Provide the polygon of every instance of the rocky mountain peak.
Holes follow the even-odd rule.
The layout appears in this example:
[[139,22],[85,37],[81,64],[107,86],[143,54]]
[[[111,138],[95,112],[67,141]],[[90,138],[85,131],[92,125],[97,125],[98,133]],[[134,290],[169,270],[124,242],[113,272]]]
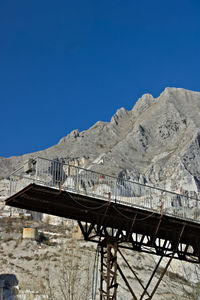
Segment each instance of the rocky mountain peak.
[[111,124],[113,124],[118,125],[119,121],[125,117],[127,117],[128,113],[128,111],[123,107],[119,109],[118,109],[114,116],[111,118]]
[[70,133],[66,136],[60,139],[59,144],[67,141],[67,139],[77,139],[75,138],[79,137],[80,133],[78,129],[74,129],[76,130],[71,131],[71,133]]
[[155,99],[152,95],[147,93],[148,94],[144,94],[141,98],[140,97],[134,106],[133,107],[132,112],[135,117],[137,117],[142,113],[148,109],[155,101]]

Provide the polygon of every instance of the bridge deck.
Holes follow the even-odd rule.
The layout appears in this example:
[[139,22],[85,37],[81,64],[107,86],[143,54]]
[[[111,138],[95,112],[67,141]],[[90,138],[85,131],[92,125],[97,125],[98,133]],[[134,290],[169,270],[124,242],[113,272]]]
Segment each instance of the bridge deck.
[[[97,232],[102,227],[115,229],[118,233],[118,237],[123,235],[122,241],[131,242],[133,249],[143,251],[142,245],[150,249],[154,246],[157,255],[161,251],[163,256],[168,252],[172,253],[178,245],[176,251],[178,255],[177,258],[190,261],[199,262],[200,252],[200,224],[157,213],[131,206],[128,206],[100,199],[67,191],[57,190],[53,188],[42,186],[34,183],[29,185],[17,193],[9,197],[6,201],[7,205],[30,210],[54,215],[66,218],[74,219],[78,221],[93,224],[93,228]],[[92,240],[86,229],[84,238]],[[134,236],[141,235],[140,241],[132,236]],[[167,241],[171,246],[165,245]],[[184,227],[182,235],[180,233]]]

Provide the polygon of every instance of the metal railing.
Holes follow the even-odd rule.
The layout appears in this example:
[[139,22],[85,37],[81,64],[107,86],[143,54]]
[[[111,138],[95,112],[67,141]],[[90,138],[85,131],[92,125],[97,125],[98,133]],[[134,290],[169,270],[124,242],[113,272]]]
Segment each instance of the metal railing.
[[190,197],[147,185],[103,174],[71,165],[62,163],[58,161],[38,157],[38,158],[29,160],[20,168],[11,174],[10,179],[10,194],[12,195],[19,191],[31,183],[35,183],[40,185],[52,187],[57,189],[61,186],[62,190],[66,190],[100,199],[109,199],[113,202],[148,210],[154,212],[162,213],[176,217],[191,220],[194,222],[200,222],[200,202],[198,198]]

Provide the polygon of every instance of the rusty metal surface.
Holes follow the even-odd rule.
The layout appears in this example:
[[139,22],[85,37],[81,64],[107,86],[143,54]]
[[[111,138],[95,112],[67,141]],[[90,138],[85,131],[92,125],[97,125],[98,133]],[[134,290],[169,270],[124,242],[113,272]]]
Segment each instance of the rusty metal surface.
[[102,246],[101,249],[101,268],[100,272],[101,276],[100,283],[101,281],[100,288],[100,300],[116,300],[117,298],[117,290],[118,286],[117,279],[117,243],[115,242],[113,243],[108,243],[106,247]]

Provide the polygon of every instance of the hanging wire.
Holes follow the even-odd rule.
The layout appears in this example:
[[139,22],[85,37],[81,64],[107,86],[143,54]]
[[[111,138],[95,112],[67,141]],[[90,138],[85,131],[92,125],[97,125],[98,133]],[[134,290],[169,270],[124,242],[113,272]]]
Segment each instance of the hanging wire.
[[89,210],[97,210],[103,207],[108,205],[108,203],[107,202],[99,206],[95,207],[89,207],[82,204],[75,199],[74,198],[67,190],[66,192],[74,202],[80,206]]
[[[132,218],[130,218],[125,215],[121,212],[120,211],[115,205],[113,207],[115,210],[117,212],[122,216],[127,219],[130,220],[132,220]],[[143,218],[138,219],[137,217],[135,220],[136,221],[141,221],[145,220],[149,218],[156,213],[154,212],[153,212],[147,216]]]
[[[95,255],[93,267],[92,280],[92,300],[96,300],[96,294],[98,282],[98,272],[99,254],[100,250],[99,249],[99,244],[101,240],[101,236],[99,236],[99,239],[96,250]],[[103,224],[105,218],[109,207],[110,205],[110,201],[100,206],[93,208],[91,208],[81,204],[76,200],[74,198],[70,193],[66,191],[67,193],[74,202],[79,205],[83,207],[88,209],[89,210],[102,208],[102,207],[106,206],[106,208],[103,215],[100,223]]]
[[95,255],[93,267],[92,278],[92,300],[95,300],[95,297],[94,299],[95,295],[95,272],[97,263],[96,263],[98,251],[98,244],[95,252]]
[[97,289],[98,281],[98,272],[99,274],[98,270],[99,258],[100,248],[98,244],[97,249],[97,257],[96,272],[95,285],[94,296],[94,300],[96,300]]
[[[97,210],[101,208],[106,206],[106,209],[102,219],[102,223],[104,219],[107,212],[109,206],[107,202],[99,206],[91,208],[91,207],[86,206],[82,204],[76,200],[74,198],[67,190],[66,192],[74,202],[80,206],[89,210]],[[116,206],[117,205],[113,205],[113,207],[120,215],[129,220],[132,220],[132,218],[130,218],[125,215],[121,212],[120,211]],[[145,220],[149,218],[156,213],[154,212],[153,212],[147,216],[143,218],[138,219],[137,217],[135,220],[136,221],[141,221]]]

